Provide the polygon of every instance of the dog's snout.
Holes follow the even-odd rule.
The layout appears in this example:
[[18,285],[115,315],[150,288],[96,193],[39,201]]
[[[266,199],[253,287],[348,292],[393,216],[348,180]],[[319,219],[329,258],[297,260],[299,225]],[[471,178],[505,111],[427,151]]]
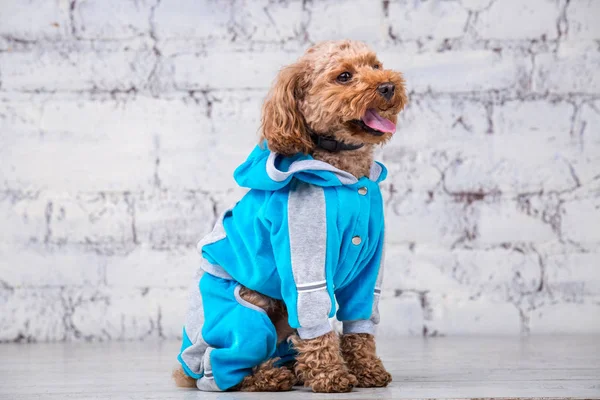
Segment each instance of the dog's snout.
[[395,85],[394,84],[390,82],[380,84],[377,88],[377,90],[381,96],[382,96],[388,101],[393,97],[395,89]]

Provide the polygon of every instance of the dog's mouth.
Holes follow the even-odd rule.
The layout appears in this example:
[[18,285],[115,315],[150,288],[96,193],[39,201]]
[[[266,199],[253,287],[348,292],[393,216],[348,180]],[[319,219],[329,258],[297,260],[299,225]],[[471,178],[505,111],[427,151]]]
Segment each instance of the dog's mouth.
[[387,133],[393,134],[396,130],[396,126],[394,123],[378,114],[376,110],[370,107],[364,114],[361,119],[357,119],[349,121],[350,122],[365,132],[375,136],[381,136]]

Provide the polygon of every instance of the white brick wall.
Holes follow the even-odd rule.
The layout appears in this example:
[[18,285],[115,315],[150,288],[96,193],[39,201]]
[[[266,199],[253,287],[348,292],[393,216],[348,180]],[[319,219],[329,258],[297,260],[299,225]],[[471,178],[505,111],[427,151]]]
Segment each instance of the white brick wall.
[[188,286],[199,261],[194,245],[211,227],[218,213],[241,195],[230,175],[256,142],[261,102],[278,69],[296,58],[313,41],[346,37],[367,41],[387,65],[405,72],[412,101],[400,119],[398,135],[379,155],[391,172],[383,186],[389,230],[385,288],[383,294],[381,336],[511,333],[600,332],[600,23],[600,0],[347,0],[221,1],[211,0],[4,0],[0,6],[0,341],[89,340],[173,338],[180,335]]

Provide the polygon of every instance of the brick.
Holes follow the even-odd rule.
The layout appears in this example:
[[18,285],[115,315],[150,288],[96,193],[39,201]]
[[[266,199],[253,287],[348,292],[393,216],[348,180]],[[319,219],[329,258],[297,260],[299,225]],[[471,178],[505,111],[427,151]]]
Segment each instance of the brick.
[[122,195],[101,193],[91,194],[77,194],[42,192],[30,197],[16,198],[10,195],[0,202],[0,214],[5,222],[4,229],[0,230],[0,242],[23,244],[30,243],[34,244],[42,242],[61,245],[69,243],[90,244],[124,244],[133,241],[132,220],[132,214],[127,198]]
[[[185,175],[193,168],[200,170],[202,155],[197,149],[206,152],[211,136],[202,131],[207,125],[206,106],[193,100],[183,101],[179,99],[153,99],[140,96],[123,102],[112,100],[46,100],[44,107],[43,116],[38,124],[25,134],[11,137],[7,146],[0,146],[0,156],[2,160],[3,184],[8,187],[30,188],[36,190],[48,188],[71,191],[131,191],[147,189],[160,183],[161,173]],[[186,165],[179,164],[181,169],[174,170],[168,158],[185,157],[185,151],[191,152]],[[26,162],[30,154],[36,154],[36,164]],[[9,137],[2,136],[0,141],[8,141]]]
[[390,243],[413,242],[449,246],[464,236],[466,231],[471,231],[474,224],[473,212],[465,209],[463,204],[439,193],[432,192],[432,194],[417,192],[399,193],[388,200],[386,207],[386,224],[391,227],[395,226],[400,228],[387,230],[386,239]]
[[0,342],[36,342],[64,340],[66,333],[66,328],[64,323],[65,313],[61,300],[61,291],[57,288],[6,288],[0,285]]
[[200,1],[180,0],[175,2],[161,2],[154,11],[154,18],[156,29],[156,36],[161,40],[166,39],[188,41],[222,41],[239,43],[250,42],[273,42],[277,43],[297,38],[302,30],[302,25],[305,18],[301,1],[271,2],[267,0],[254,1],[251,8],[247,3],[240,1],[234,1],[225,3],[206,0]]
[[24,194],[16,192],[0,192],[0,221],[2,221],[0,228],[0,243],[17,243],[40,242],[44,240],[47,226],[45,214],[47,204],[45,200],[39,198],[39,193],[30,193]]
[[545,261],[546,271],[546,282],[549,291],[557,298],[567,301],[582,301],[585,296],[596,296],[600,295],[600,276],[597,272],[598,264],[600,257],[597,250],[587,253],[571,253],[551,254],[547,256]]
[[[252,2],[252,7],[239,7],[241,1],[234,5],[232,23],[230,31],[234,36],[235,41],[251,40],[253,42],[282,42],[295,39],[303,34],[303,25],[305,22],[306,14],[303,10],[303,1],[299,0],[294,0],[278,2],[274,2],[267,0],[261,0]],[[310,3],[305,5],[310,8]]]
[[[188,305],[188,290],[174,289],[172,290],[154,290],[151,295],[156,296],[159,303],[160,331],[159,337],[174,340],[172,339],[181,340],[184,323]],[[163,298],[168,298],[167,302]]]
[[407,0],[389,2],[388,13],[388,17],[390,21],[390,33],[396,40],[418,40],[424,38],[436,38],[443,39],[460,37],[464,34],[464,30],[468,17],[468,11],[462,5],[460,1],[426,2],[418,2]]
[[385,163],[389,173],[384,185],[393,185],[393,190],[402,193],[411,190],[423,192],[434,191],[441,178],[440,170],[451,161],[447,160],[454,153],[465,153],[465,141],[476,143],[485,139],[488,126],[487,114],[483,103],[447,97],[428,97],[411,99],[406,109],[400,115],[397,126],[398,130],[395,136],[383,149],[378,159]]
[[501,54],[485,50],[467,50],[436,53],[416,53],[409,51],[385,50],[379,52],[379,57],[386,67],[402,71],[406,78],[408,90],[420,93],[426,92],[441,93],[449,92],[460,93],[490,90],[513,90],[520,89],[527,80],[531,72],[531,61],[521,56],[507,53]]
[[[387,34],[383,24],[383,9],[379,3],[374,3],[368,0],[353,0],[333,1],[332,0],[307,3],[309,16],[307,26],[307,34],[310,41],[315,42],[323,40],[332,40],[347,39],[360,40],[372,44],[381,42],[386,38]],[[372,23],[366,24],[352,24],[347,22],[351,21],[372,21]]]
[[600,138],[599,131],[593,128],[600,125],[600,101],[586,103],[581,106],[579,116],[574,128],[574,133],[578,139],[580,153],[572,162],[579,178],[584,183],[592,180],[600,174]]
[[166,248],[177,245],[184,245],[192,247],[200,240],[202,236],[211,230],[217,216],[213,212],[213,204],[208,195],[194,192],[177,193],[178,192],[157,192],[150,195],[145,195],[135,200],[135,223],[137,234],[137,242],[142,243],[150,243],[156,248]]
[[384,275],[385,279],[382,291],[388,298],[396,296],[408,296],[412,293],[419,292],[451,293],[457,291],[462,291],[461,284],[450,275],[444,265],[444,259],[449,263],[453,256],[442,247],[419,242],[410,250],[411,245],[400,245],[388,243],[386,249],[385,268]]
[[450,250],[437,246],[417,243],[411,252],[401,251],[388,244],[388,251],[391,255],[386,255],[386,282],[383,289],[388,293],[394,291],[395,293],[408,291],[429,292],[451,296],[470,297],[478,297],[484,294],[491,301],[505,301],[522,293],[535,291],[540,287],[541,271],[538,255],[529,248],[522,248],[460,249]]
[[161,2],[155,10],[156,35],[161,39],[175,38],[190,39],[194,38],[203,39],[212,39],[229,37],[228,26],[231,18],[232,10],[232,5],[228,2],[217,2],[209,0],[180,0],[176,1]]
[[200,188],[205,191],[223,191],[232,190],[237,186],[233,178],[233,171],[243,162],[258,143],[260,119],[260,111],[265,91],[218,91],[207,94],[211,103],[210,110],[211,118],[187,127],[181,123],[182,128],[161,138],[161,150],[160,177],[164,186],[178,190],[196,190]]
[[132,213],[127,199],[124,195],[107,193],[77,194],[46,192],[20,196],[8,193],[0,203],[0,214],[3,218],[3,227],[0,231],[0,243],[14,243],[18,245],[30,244],[34,245],[43,243],[60,245],[69,244],[93,245],[97,244],[114,245],[123,245],[133,242]]
[[453,192],[488,192],[496,190],[505,193],[515,193],[547,191],[560,191],[574,188],[577,183],[571,168],[573,163],[580,158],[580,145],[575,137],[569,134],[574,110],[571,104],[564,102],[531,101],[523,102],[514,101],[493,107],[493,134],[487,135],[464,150],[450,166],[446,173],[446,187]]
[[498,302],[482,297],[475,299],[463,298],[451,295],[428,295],[426,307],[431,310],[426,313],[425,322],[426,334],[431,336],[442,335],[473,334],[518,335],[521,331],[521,322],[518,309],[512,304],[505,302]]
[[542,277],[538,254],[527,247],[516,246],[512,248],[496,248],[488,250],[458,250],[454,252],[456,261],[452,268],[452,275],[461,283],[468,286],[471,293],[485,294],[490,299],[507,300],[522,293],[533,292],[539,289]]
[[380,185],[384,199],[387,202],[393,194],[400,193],[406,193],[410,191],[426,192],[427,191],[434,191],[440,180],[440,174],[434,163],[436,158],[434,152],[417,151],[400,147],[395,147],[387,146],[381,156],[375,159],[384,163],[388,171],[388,176],[384,182]]
[[146,83],[157,58],[150,48],[137,50],[121,51],[109,51],[91,48],[86,43],[74,42],[66,42],[51,46],[37,46],[30,51],[0,52],[0,70],[2,70],[2,90],[27,91],[58,91],[103,90],[107,91],[118,90],[126,91],[132,88],[140,88]]
[[426,150],[434,147],[438,149],[446,149],[451,146],[463,145],[465,141],[477,140],[480,136],[484,136],[488,129],[488,119],[485,105],[480,102],[460,99],[447,96],[441,97],[425,97],[411,98],[405,110],[400,113],[397,126],[397,132],[393,140],[384,147],[384,154],[390,148],[397,146],[404,148],[412,148],[420,150]]
[[541,54],[536,56],[532,91],[544,93],[546,92],[559,94],[570,93],[577,93],[596,94],[600,92],[600,73],[597,71],[600,64],[600,53],[593,50],[593,47],[577,47],[561,46],[555,54]]
[[493,124],[494,134],[503,136],[530,137],[542,143],[549,141],[551,146],[558,142],[562,145],[565,141],[563,138],[568,138],[568,134],[571,130],[572,120],[575,110],[573,105],[567,102],[550,102],[545,100],[529,101],[509,101],[494,108],[493,113]]
[[33,41],[43,39],[59,39],[69,35],[70,31],[69,2],[63,1],[30,0],[26,2],[4,2],[0,10],[0,35],[6,36],[20,40]]
[[379,304],[380,318],[380,322],[377,328],[377,338],[398,338],[399,336],[416,335],[421,335],[423,327],[423,311],[422,311],[419,297],[413,293],[407,293],[397,297],[388,297],[382,296]]
[[[41,103],[28,101],[17,101],[14,99],[2,99],[0,102],[0,127],[7,132],[10,128],[11,137],[25,132],[29,132],[37,130],[42,116],[43,107]],[[0,138],[0,143],[2,147],[8,145],[9,135],[2,135]]]
[[48,200],[50,228],[48,234],[48,241],[59,243],[78,243],[116,245],[123,245],[134,242],[134,234],[132,228],[133,218],[128,199],[120,194],[102,193],[78,194],[74,196],[69,195],[57,196]]
[[103,257],[95,253],[87,251],[81,247],[48,245],[37,243],[20,243],[14,244],[0,243],[0,280],[9,285],[16,288],[32,288],[55,287],[71,285],[78,286],[84,285],[89,286],[97,285],[103,280],[106,261]]
[[108,258],[106,262],[106,281],[109,286],[117,288],[142,288],[146,287],[159,288],[186,288],[190,286],[201,261],[201,257],[196,250],[195,246],[178,246],[174,244],[166,249],[157,249],[147,244],[141,244],[125,255],[115,255]]
[[155,1],[137,1],[129,0],[123,1],[113,0],[105,1],[96,0],[90,1],[76,2],[74,11],[75,33],[77,37],[88,39],[125,39],[143,35],[148,33],[150,29],[150,24],[149,20],[151,7],[155,4]]
[[[158,338],[165,338],[172,339],[181,334],[186,309],[187,289],[119,289],[102,288],[100,289],[82,289],[66,291],[63,295],[64,301],[67,305],[69,320],[72,328],[68,333],[71,339],[102,340],[140,340]],[[163,328],[163,314],[165,317],[164,321],[167,325]]]
[[561,11],[561,2],[549,0],[533,0],[525,2],[517,0],[491,1],[489,8],[480,11],[474,23],[475,30],[479,37],[493,39],[532,39],[544,37],[548,39],[555,39],[558,34],[556,27],[557,21]]
[[477,224],[477,243],[482,244],[497,244],[515,242],[541,242],[555,240],[559,239],[557,233],[553,231],[552,226],[536,216],[527,214],[526,210],[519,206],[516,201],[505,201],[495,202],[484,202],[479,209],[479,216]]
[[260,53],[242,51],[236,52],[229,52],[217,50],[207,54],[183,54],[174,56],[171,61],[174,67],[173,79],[175,87],[182,90],[225,89],[266,89],[270,87],[278,72],[283,66],[293,63],[301,55],[297,52],[288,53],[281,51],[267,51]]
[[478,12],[486,9],[490,7],[490,6],[494,0],[461,0],[461,5],[466,9],[472,11],[476,11]]
[[600,197],[597,196],[593,198],[585,198],[577,200],[573,200],[565,203],[562,207],[562,222],[561,227],[563,238],[582,244],[597,245],[600,241],[600,233],[598,229],[600,225]]
[[600,3],[595,0],[581,0],[583,1],[570,2],[566,10],[566,18],[568,22],[568,30],[567,37],[570,39],[600,39],[600,27],[597,22],[597,16],[600,15]]
[[[446,187],[453,192],[458,193],[474,193],[474,194],[498,191],[507,195],[545,191],[558,191],[569,190],[575,187],[576,183],[567,162],[562,159],[537,162],[516,155],[503,157],[494,156],[495,149],[489,146],[486,153],[482,147],[480,159],[457,160],[446,172]],[[508,154],[511,148],[507,146],[500,150]],[[523,150],[530,148],[524,146]],[[513,150],[518,149],[512,146]]]
[[582,303],[570,303],[556,302],[547,304],[533,310],[528,313],[530,332],[532,334],[591,334],[600,332],[600,320],[597,316],[600,311],[600,298],[596,297],[589,297]]

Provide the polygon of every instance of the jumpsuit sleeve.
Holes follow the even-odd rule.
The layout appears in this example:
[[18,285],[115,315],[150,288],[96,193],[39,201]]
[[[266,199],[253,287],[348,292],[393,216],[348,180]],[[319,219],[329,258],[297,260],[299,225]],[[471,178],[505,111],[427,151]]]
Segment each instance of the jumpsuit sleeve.
[[332,279],[329,277],[331,268],[327,268],[328,255],[327,250],[327,215],[324,188],[295,181],[288,191],[286,204],[281,203],[281,223],[272,233],[272,242],[278,271],[281,281],[281,294],[288,310],[288,318],[290,326],[298,330],[299,336],[303,339],[310,339],[326,334],[332,330],[329,320],[335,313]]
[[375,327],[380,321],[378,305],[381,292],[381,288],[383,277],[385,252],[383,234],[378,244],[377,251],[370,261],[368,266],[354,279],[352,283],[342,289],[336,291],[336,297],[339,308],[337,314],[337,319],[343,322],[343,333],[364,333],[375,334]]

